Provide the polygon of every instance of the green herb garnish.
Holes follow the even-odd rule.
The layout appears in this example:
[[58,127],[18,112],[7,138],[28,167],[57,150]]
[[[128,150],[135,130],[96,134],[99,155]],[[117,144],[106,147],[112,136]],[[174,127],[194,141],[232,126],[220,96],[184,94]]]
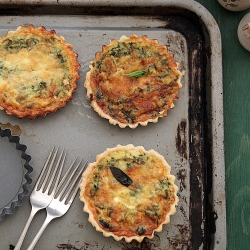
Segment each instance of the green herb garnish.
[[142,76],[148,73],[149,72],[148,69],[143,69],[145,70],[140,70],[132,72],[127,74],[123,74],[123,76],[129,76],[127,77],[137,78]]

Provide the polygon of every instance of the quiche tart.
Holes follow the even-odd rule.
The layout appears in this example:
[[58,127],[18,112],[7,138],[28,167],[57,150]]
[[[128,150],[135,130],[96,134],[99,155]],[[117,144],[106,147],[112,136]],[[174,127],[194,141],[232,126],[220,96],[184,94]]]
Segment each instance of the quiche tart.
[[49,31],[42,27],[37,27],[31,25],[27,27],[20,26],[14,31],[8,31],[5,36],[0,37],[0,109],[4,109],[8,115],[15,115],[20,118],[27,117],[32,119],[38,116],[45,116],[48,112],[52,113],[65,106],[67,101],[72,99],[72,94],[77,88],[76,82],[79,78],[78,70],[80,66],[77,61],[77,54],[73,52],[72,45],[68,44],[62,36],[57,36],[54,30]]
[[96,53],[94,61],[89,64],[90,70],[86,75],[86,79],[84,84],[87,90],[87,97],[91,102],[92,108],[102,117],[107,118],[112,125],[118,124],[122,128],[126,127],[135,128],[140,124],[145,126],[150,122],[157,122],[159,117],[165,117],[168,110],[174,107],[174,101],[179,98],[178,91],[182,86],[180,81],[181,77],[181,73],[178,69],[178,63],[175,62],[173,54],[169,53],[166,46],[159,44],[157,40],[151,40],[146,35],[139,37],[134,34],[129,37],[123,36],[118,40],[111,40],[109,45],[104,45],[101,52]]
[[154,238],[154,232],[158,232],[162,231],[163,224],[170,223],[170,216],[176,212],[176,206],[178,202],[177,192],[178,188],[174,183],[176,177],[170,174],[171,168],[162,155],[153,150],[146,151],[142,146],[135,147],[131,144],[124,146],[118,145],[114,148],[110,148],[96,157],[96,162],[90,163],[82,176],[82,181],[80,184],[80,200],[84,202],[84,206],[83,210],[89,214],[89,220],[96,229],[96,230],[102,232],[105,237],[113,236],[116,241],[123,239],[127,242],[134,240],[141,242],[145,237],[150,238]]

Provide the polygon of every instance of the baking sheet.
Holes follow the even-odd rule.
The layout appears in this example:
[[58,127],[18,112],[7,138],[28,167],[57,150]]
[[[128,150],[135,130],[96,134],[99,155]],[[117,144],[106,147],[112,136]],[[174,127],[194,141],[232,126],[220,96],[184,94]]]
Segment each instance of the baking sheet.
[[[37,245],[35,249],[121,249],[125,250],[140,249],[206,249],[210,248],[225,249],[226,244],[223,142],[223,122],[221,58],[220,36],[218,28],[212,16],[201,6],[195,2],[186,3],[166,1],[146,2],[131,10],[131,0],[126,3],[108,1],[97,9],[95,4],[89,2],[65,7],[62,3],[59,7],[53,5],[13,5],[3,6],[0,19],[0,35],[5,35],[8,30],[14,30],[20,25],[32,24],[54,30],[72,44],[81,65],[77,91],[74,93],[72,101],[68,102],[65,108],[59,110],[54,114],[48,114],[45,118],[27,119],[20,119],[6,115],[4,111],[0,111],[0,123],[16,125],[20,128],[22,141],[28,146],[35,172],[32,179],[36,180],[50,149],[55,145],[59,145],[68,151],[68,164],[78,155],[86,161],[94,161],[96,155],[102,152],[108,147],[132,143],[136,146],[142,145],[148,150],[152,148],[164,156],[172,168],[171,174],[176,175],[180,201],[175,215],[171,217],[171,223],[165,226],[163,232],[159,233],[151,240],[146,240],[141,243],[116,242],[111,238],[105,238],[91,226],[82,210],[83,205],[77,198],[66,216],[52,222],[46,230]],[[160,119],[158,123],[132,129],[123,129],[109,124],[107,120],[102,118],[91,108],[83,85],[89,62],[94,59],[94,54],[101,50],[102,45],[109,43],[110,39],[119,39],[123,34],[128,36],[134,33],[156,39],[162,44],[166,44],[179,63],[179,69],[185,73],[182,79],[183,86],[179,93],[180,97],[175,103],[175,108],[169,111],[167,117]],[[17,242],[31,209],[27,198],[25,203],[14,215],[7,218],[0,224],[0,241],[2,246],[11,248]],[[26,249],[41,225],[45,215],[43,210],[33,222],[22,248]],[[110,6],[106,8],[107,2]]]

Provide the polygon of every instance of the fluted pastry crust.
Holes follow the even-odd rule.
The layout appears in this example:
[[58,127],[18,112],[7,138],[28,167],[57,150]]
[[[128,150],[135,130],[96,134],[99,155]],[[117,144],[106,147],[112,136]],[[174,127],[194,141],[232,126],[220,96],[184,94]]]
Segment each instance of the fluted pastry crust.
[[[162,155],[153,150],[146,151],[142,146],[135,147],[131,144],[124,146],[118,145],[114,148],[110,148],[96,157],[96,162],[90,163],[86,170],[82,176],[82,181],[80,185],[80,200],[84,202],[84,211],[89,214],[89,220],[96,229],[98,231],[102,232],[105,237],[113,236],[117,241],[123,238],[128,242],[134,239],[140,242],[146,237],[150,238],[154,238],[154,232],[161,232],[163,224],[170,223],[170,216],[176,212],[176,206],[178,202],[177,192],[178,188],[175,184],[175,176],[170,174],[171,168]],[[132,183],[119,182],[112,173],[111,168],[113,167],[118,168],[131,178]]]
[[157,40],[151,40],[146,36],[139,37],[134,34],[129,37],[123,36],[118,40],[111,40],[110,45],[104,45],[101,52],[96,53],[94,61],[89,64],[90,70],[86,75],[86,79],[84,84],[87,90],[87,97],[90,101],[95,111],[102,117],[108,119],[111,124],[117,124],[122,128],[126,127],[135,128],[140,124],[145,126],[150,122],[157,122],[159,117],[165,117],[168,110],[174,107],[173,102],[179,97],[178,91],[182,86],[180,82],[181,74],[178,68],[178,63],[174,61],[174,56],[167,51],[167,47],[159,44]]
[[0,109],[4,109],[8,115],[15,115],[20,118],[27,117],[32,119],[38,116],[45,116],[48,112],[52,113],[65,106],[67,101],[72,99],[72,94],[77,88],[76,82],[79,78],[78,69],[81,67],[77,61],[77,54],[73,52],[73,48],[71,44],[67,44],[63,36],[57,36],[54,30],[49,31],[42,27],[35,28],[32,24],[27,27],[20,26],[14,31],[8,31],[5,36],[0,37]]

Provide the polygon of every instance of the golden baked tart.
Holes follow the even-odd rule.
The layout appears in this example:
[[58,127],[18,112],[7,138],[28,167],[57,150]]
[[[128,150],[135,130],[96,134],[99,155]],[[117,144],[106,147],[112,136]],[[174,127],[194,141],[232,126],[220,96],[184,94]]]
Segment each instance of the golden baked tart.
[[90,101],[95,111],[102,117],[108,119],[111,124],[117,124],[122,128],[126,127],[135,128],[140,124],[145,126],[150,122],[157,122],[159,117],[165,117],[168,110],[174,107],[173,103],[178,97],[178,91],[182,86],[180,82],[181,74],[178,68],[178,63],[174,61],[174,56],[167,51],[167,47],[159,44],[157,40],[151,40],[146,36],[139,37],[134,34],[129,37],[123,36],[118,40],[111,40],[110,44],[102,46],[102,52],[96,53],[94,61],[89,64],[90,70],[86,75],[86,79],[84,84],[87,90],[87,97]]
[[153,150],[146,151],[142,146],[135,147],[131,144],[124,146],[118,145],[114,148],[110,148],[96,157],[96,162],[90,163],[82,176],[82,181],[80,185],[80,200],[84,202],[84,206],[83,210],[89,214],[89,220],[96,229],[96,230],[102,232],[105,237],[113,236],[116,241],[123,239],[127,242],[134,240],[141,242],[145,237],[150,238],[154,238],[154,232],[158,232],[162,231],[162,225],[170,222],[170,216],[176,212],[176,207],[178,200],[177,193],[178,187],[174,184],[175,178],[170,172],[171,168],[162,155]]
[[72,94],[77,88],[76,82],[79,78],[78,70],[80,66],[77,61],[77,54],[73,52],[72,45],[68,44],[62,36],[57,36],[54,30],[49,31],[42,27],[37,28],[32,25],[25,27],[20,26],[14,31],[8,31],[5,36],[0,37],[0,109],[4,109],[8,115],[15,115],[20,118],[27,117],[32,119],[38,116],[45,116],[48,112],[52,113],[65,106],[67,101],[72,99]]

